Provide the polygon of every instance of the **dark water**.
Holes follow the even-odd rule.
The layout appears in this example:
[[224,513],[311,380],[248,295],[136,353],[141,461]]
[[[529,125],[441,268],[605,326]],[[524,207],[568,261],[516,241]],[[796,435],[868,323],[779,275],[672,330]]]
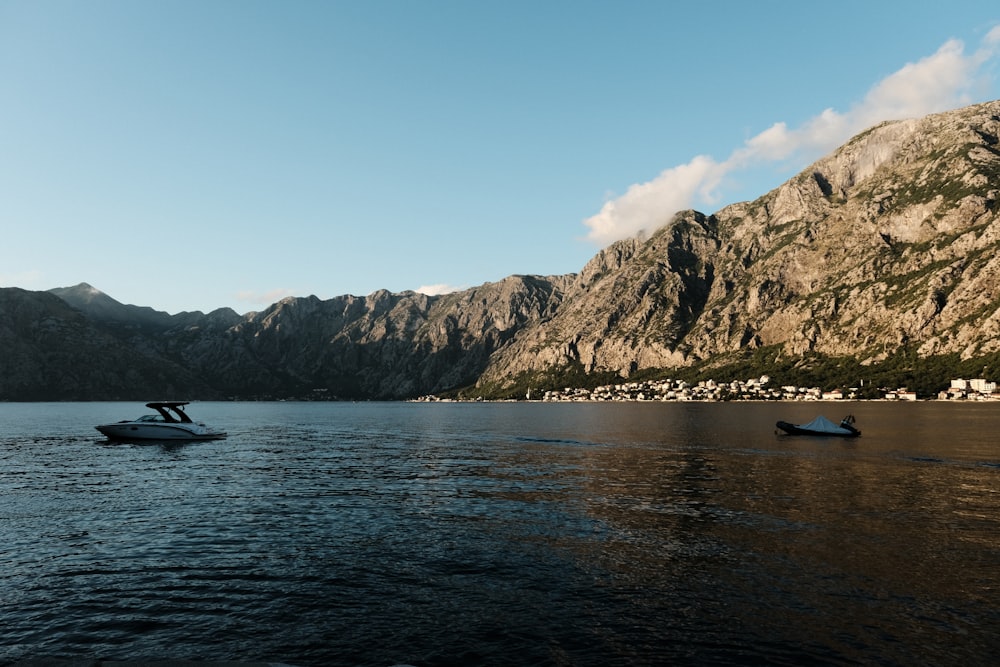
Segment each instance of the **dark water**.
[[[227,441],[161,445],[109,444],[91,426],[147,412],[140,404],[0,404],[0,665],[38,656],[99,659],[266,660],[301,665],[573,665],[766,664],[989,665],[1000,653],[1000,404],[368,404],[204,403],[192,405],[192,415],[230,432]],[[775,435],[775,420],[806,421],[821,412],[838,421],[849,410],[856,415],[862,439],[830,440]]]

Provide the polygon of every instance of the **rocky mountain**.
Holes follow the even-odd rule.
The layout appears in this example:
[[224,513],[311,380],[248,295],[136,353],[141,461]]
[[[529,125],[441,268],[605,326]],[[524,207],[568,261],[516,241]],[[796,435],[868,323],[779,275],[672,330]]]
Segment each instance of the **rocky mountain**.
[[473,385],[502,389],[527,375],[542,379],[568,368],[627,376],[639,371],[718,363],[755,349],[772,349],[788,358],[817,354],[875,364],[904,349],[923,356],[950,354],[969,359],[1000,352],[1000,222],[996,219],[1000,182],[1000,105],[997,101],[919,119],[884,123],[863,133],[756,201],[731,205],[711,215],[681,211],[647,238],[622,240],[599,252],[579,273],[565,276],[516,276],[445,296],[379,291],[366,297],[287,298],[260,312],[241,316],[228,309],[173,315],[121,304],[86,284],[45,293],[0,288],[0,400],[184,397],[197,398],[243,397],[401,398]]
[[76,400],[134,398],[138,396],[212,395],[212,388],[190,369],[162,356],[148,346],[131,344],[54,295],[44,292],[31,292],[15,288],[3,288],[0,294],[0,400]]
[[809,353],[854,357],[871,364],[908,345],[922,355],[957,353],[967,358],[1000,350],[1000,228],[996,203],[1000,193],[1000,101],[918,119],[885,123],[869,130],[759,200],[728,206],[710,217],[693,211],[681,212],[646,241],[628,240],[610,246],[588,264],[566,292],[563,308],[555,315],[522,332],[514,343],[497,354],[482,379],[500,382],[518,373],[576,361],[589,370],[609,369],[625,373],[647,367],[676,367],[718,358],[749,347],[780,346],[790,355]]
[[[558,308],[568,278],[513,276],[458,293],[432,297],[412,292],[396,294],[381,290],[366,297],[343,296],[324,301],[315,297],[287,298],[262,311],[241,317],[227,308],[205,315],[198,313],[165,314],[119,303],[85,283],[47,293],[0,288],[0,344],[10,342],[0,360],[0,400],[86,399],[91,400],[180,396],[188,398],[402,398],[472,384],[486,368],[492,355],[534,320],[551,316]],[[58,324],[51,335],[38,336],[39,329],[51,322]],[[61,362],[50,368],[57,355]]]

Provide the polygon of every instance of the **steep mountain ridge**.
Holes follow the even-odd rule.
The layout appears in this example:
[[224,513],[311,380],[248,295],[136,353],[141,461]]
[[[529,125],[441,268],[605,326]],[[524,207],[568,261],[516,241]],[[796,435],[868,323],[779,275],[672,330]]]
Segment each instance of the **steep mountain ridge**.
[[[241,317],[223,308],[207,315],[187,313],[171,316],[161,312],[152,317],[142,308],[120,304],[86,284],[45,293],[25,293],[57,301],[88,330],[47,344],[75,355],[72,339],[99,338],[115,349],[139,354],[143,360],[143,375],[155,375],[147,366],[160,360],[163,370],[182,368],[190,389],[178,393],[193,398],[243,397],[247,398],[301,397],[322,399],[345,398],[398,398],[449,389],[475,382],[493,354],[532,321],[557,311],[567,277],[512,276],[465,291],[434,297],[412,292],[396,294],[381,290],[364,297],[346,295],[323,301],[314,296],[285,298],[263,311]],[[102,364],[104,373],[131,372],[137,365],[135,360],[101,355],[81,356],[76,365]],[[116,383],[89,382],[82,386],[90,399],[120,398]],[[0,373],[18,377],[14,355],[0,358]],[[20,394],[0,386],[0,399],[19,400]],[[23,354],[34,359],[45,356],[41,349],[29,348]],[[77,307],[73,311],[53,296],[59,294]],[[22,379],[31,386],[32,375]],[[31,397],[45,389],[34,388]]]
[[[473,382],[487,365],[492,354],[507,343],[527,324],[556,310],[562,297],[559,287],[565,279],[515,276],[454,294],[432,297],[412,292],[395,294],[382,290],[365,297],[344,296],[328,300],[289,298],[229,330],[229,340],[233,347],[290,375],[297,391],[321,389],[335,396],[390,398],[444,390]],[[191,359],[199,367],[207,360]]]
[[0,399],[7,400],[67,400],[118,399],[191,394],[208,397],[213,395],[212,389],[189,369],[139,346],[123,345],[120,339],[53,294],[26,291],[16,288],[0,289]]
[[[859,357],[873,363],[905,345],[917,345],[921,355],[957,352],[967,357],[996,351],[1000,345],[997,197],[1000,184],[1000,103],[994,102],[917,120],[885,123],[866,132],[757,201],[729,206],[709,217],[693,211],[682,212],[645,242],[624,241],[599,254],[567,295],[567,308],[521,334],[515,344],[499,352],[482,381],[500,383],[517,374],[578,362],[588,369],[626,373],[640,368],[681,366],[723,356],[743,348],[778,345],[794,356],[809,352]],[[610,255],[618,262],[614,272],[604,272]]]
[[622,240],[598,252],[579,273],[562,276],[516,276],[445,296],[382,292],[322,300],[313,296],[285,299],[260,312],[241,316],[228,309],[173,315],[121,304],[86,284],[45,293],[0,288],[0,400],[136,398],[176,395],[192,398],[242,397],[399,398],[469,386],[509,388],[520,375],[553,376],[568,368],[627,376],[639,371],[718,363],[762,347],[786,356],[825,355],[876,364],[903,349],[922,355],[955,354],[967,359],[1000,352],[1000,223],[996,217],[1000,183],[1000,100],[920,119],[883,123],[865,132],[758,200],[730,205],[712,215],[681,211],[647,237]]

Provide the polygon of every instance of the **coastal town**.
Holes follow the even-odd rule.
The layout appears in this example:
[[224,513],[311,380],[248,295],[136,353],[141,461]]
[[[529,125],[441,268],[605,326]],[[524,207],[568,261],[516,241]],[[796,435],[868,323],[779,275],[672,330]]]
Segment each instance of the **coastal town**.
[[[553,402],[583,402],[756,401],[818,401],[871,400],[872,391],[867,391],[862,399],[862,387],[828,390],[817,387],[784,386],[772,385],[770,376],[762,376],[741,381],[719,382],[709,380],[692,383],[681,380],[667,379],[604,385],[592,389],[569,387],[557,390],[535,391],[529,390],[523,398],[530,401]],[[1000,401],[997,382],[978,378],[969,380],[957,379],[950,380],[950,387],[934,396],[922,396],[904,387],[893,389],[880,389],[876,400],[895,401],[937,400],[956,401]],[[421,402],[452,401],[433,395],[427,395],[413,400]],[[483,401],[482,398],[457,400]]]
[[[738,400],[833,401],[858,399],[861,387],[825,391],[817,387],[773,386],[768,375],[741,381],[721,382],[710,380],[693,383],[672,379],[605,385],[593,389],[573,388],[546,391],[538,396],[528,393],[526,399],[556,402],[613,401],[721,401]],[[880,391],[883,400],[898,401],[912,401],[935,398],[939,400],[1000,400],[997,383],[981,379],[953,379],[949,388],[935,396],[917,396],[916,392],[901,388]]]

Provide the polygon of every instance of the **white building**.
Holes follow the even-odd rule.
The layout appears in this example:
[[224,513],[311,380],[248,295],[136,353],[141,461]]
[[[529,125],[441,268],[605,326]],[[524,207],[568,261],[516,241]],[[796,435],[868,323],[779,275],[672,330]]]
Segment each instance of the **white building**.
[[969,388],[974,391],[984,394],[991,394],[995,392],[997,386],[996,382],[991,382],[981,378],[976,379],[969,380]]

